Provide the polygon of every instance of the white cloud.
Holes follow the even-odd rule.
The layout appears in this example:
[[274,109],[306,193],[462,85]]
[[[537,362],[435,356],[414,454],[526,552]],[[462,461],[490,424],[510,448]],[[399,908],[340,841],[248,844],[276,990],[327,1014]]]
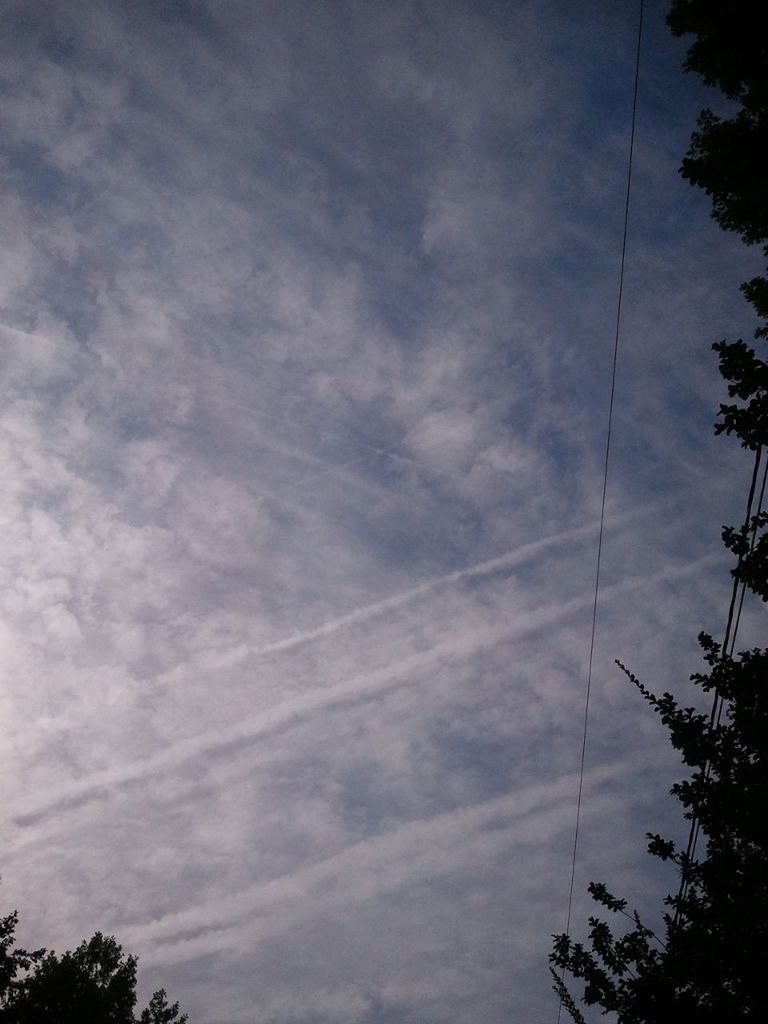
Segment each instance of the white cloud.
[[[10,5],[4,77],[0,303],[0,429],[2,801],[9,828],[3,898],[18,907],[31,944],[72,945],[97,927],[141,948],[143,969],[202,1021],[488,1021],[547,1016],[546,946],[560,919],[591,603],[624,165],[624,23],[609,16],[598,26],[535,1],[505,10],[451,1],[445,5],[149,4]],[[738,517],[743,472],[706,433],[718,393],[702,336],[737,316],[738,259],[708,224],[679,218],[683,187],[669,179],[693,118],[672,84],[639,147],[595,671],[583,871],[616,871],[641,893],[657,885],[639,857],[650,808],[629,780],[634,771],[661,794],[670,761],[659,727],[610,667],[617,653],[661,689],[693,670],[697,628],[718,629],[727,579],[716,545],[720,522]],[[646,84],[677,81],[667,44],[654,35]]]

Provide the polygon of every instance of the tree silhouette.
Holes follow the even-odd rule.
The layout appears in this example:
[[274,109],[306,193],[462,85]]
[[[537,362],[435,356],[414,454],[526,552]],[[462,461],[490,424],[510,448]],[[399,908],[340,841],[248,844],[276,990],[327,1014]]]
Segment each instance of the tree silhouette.
[[[657,697],[629,672],[623,669],[669,730],[670,739],[691,774],[671,788],[705,846],[697,860],[695,843],[684,851],[657,835],[648,834],[649,853],[680,866],[680,891],[665,898],[664,937],[658,937],[600,882],[588,887],[593,898],[606,912],[628,916],[632,924],[618,934],[600,917],[589,918],[589,946],[556,935],[551,959],[555,987],[572,1019],[583,1022],[582,1013],[555,969],[566,971],[584,983],[584,1003],[616,1014],[620,1024],[762,1022],[768,1018],[765,971],[768,960],[768,812],[768,650],[757,649],[735,654],[704,634],[699,637],[708,670],[691,678],[706,693],[717,695],[710,715],[680,705],[669,692]],[[695,34],[684,67],[720,89],[735,108],[728,119],[703,110],[680,173],[712,197],[713,215],[724,229],[737,231],[747,244],[761,243],[768,257],[768,15],[762,0],[674,0],[667,20],[674,34]],[[736,434],[744,447],[755,452],[755,477],[768,436],[768,365],[742,340],[714,344],[732,403],[722,403],[715,433]],[[724,543],[739,559],[732,573],[736,582],[768,601],[768,515],[758,511],[739,528],[724,528]],[[763,322],[755,337],[768,337],[768,279],[758,276],[741,287]]]
[[97,933],[75,949],[60,956],[47,950],[28,951],[14,948],[14,936],[18,918],[15,912],[0,920],[0,1024],[185,1024],[187,1017],[179,1014],[179,1003],[169,1004],[164,990],[156,991],[138,1019],[134,1017],[137,958],[124,953],[114,937]]
[[14,949],[15,939],[15,931],[18,921],[18,915],[16,911],[0,919],[0,1007],[4,1006],[7,996],[16,977],[21,972],[28,971],[32,966],[40,961],[45,953],[43,949],[31,952],[18,948]]
[[47,952],[39,961],[32,972],[11,985],[6,1005],[1,1016],[11,1024],[41,1024],[54,1021],[58,1024],[75,1024],[82,1021],[103,1022],[107,1024],[133,1024],[133,1009],[135,1004],[136,958],[124,955],[114,938],[97,933],[87,942],[83,942],[76,950],[59,955]]
[[[768,14],[761,0],[674,0],[668,16],[668,24],[676,36],[695,33],[696,39],[689,49],[684,68],[699,74],[706,84],[717,88],[738,107],[732,117],[720,117],[707,108],[702,112],[681,172],[691,183],[700,187],[712,198],[712,215],[724,229],[738,232],[747,244],[761,244],[768,259],[768,190],[765,185],[768,148]],[[762,319],[768,319],[768,280],[762,275],[741,286]],[[768,327],[759,329],[762,336]]]
[[179,1015],[179,1003],[168,1004],[165,989],[161,989],[154,993],[147,1008],[140,1014],[139,1024],[184,1024],[188,1020],[187,1015]]

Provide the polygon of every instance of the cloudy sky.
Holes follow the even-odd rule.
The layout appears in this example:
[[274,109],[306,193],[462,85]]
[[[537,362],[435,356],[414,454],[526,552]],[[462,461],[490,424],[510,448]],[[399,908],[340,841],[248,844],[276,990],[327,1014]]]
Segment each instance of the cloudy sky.
[[[557,1014],[545,960],[566,913],[622,223],[637,11],[635,2],[550,0],[5,0],[1,42],[0,387],[2,909],[19,908],[22,941],[63,949],[102,929],[141,957],[141,996],[164,984],[198,1024],[546,1024]],[[710,222],[707,202],[676,175],[698,109],[711,98],[678,70],[686,45],[668,37],[661,0],[647,2],[623,325],[574,922],[583,931],[586,882],[597,877],[649,912],[675,880],[643,855],[646,830],[680,830],[665,794],[676,768],[662,729],[612,662],[618,656],[654,688],[680,690],[698,665],[695,634],[722,629],[729,580],[719,527],[738,518],[751,465],[734,443],[711,436],[721,389],[709,343],[753,329],[737,286],[753,269],[752,255]],[[744,631],[758,630],[760,609],[746,609]]]

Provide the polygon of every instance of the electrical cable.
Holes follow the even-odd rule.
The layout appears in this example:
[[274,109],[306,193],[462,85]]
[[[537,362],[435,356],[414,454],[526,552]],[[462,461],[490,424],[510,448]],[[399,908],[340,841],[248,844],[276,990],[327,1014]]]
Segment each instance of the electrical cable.
[[[721,661],[733,658],[746,589],[746,582],[738,579],[738,571],[743,561],[743,556],[740,552],[737,561],[724,638],[721,650]],[[768,474],[768,458],[766,458],[756,515],[751,515],[763,451],[759,445],[755,451],[755,457],[746,508],[743,530],[747,532],[751,528],[749,555],[754,550],[760,516],[762,512]],[[700,821],[695,815],[691,822],[685,855],[682,862],[682,874],[672,926],[678,925],[680,915],[680,904],[687,894],[690,883],[690,867],[693,861],[700,832]],[[724,698],[716,691],[714,695],[709,726],[710,733],[720,727],[724,706]],[[708,783],[711,773],[711,761],[705,764],[704,785]],[[736,609],[737,594],[739,595],[738,604]]]
[[[596,627],[604,531],[609,462],[611,443],[624,285],[636,123],[644,7],[644,0],[639,0],[639,7],[631,114],[631,123],[628,153],[622,239],[609,403],[608,408],[599,529],[595,573],[594,592],[585,694],[578,788],[565,934],[570,937],[570,930],[583,790]],[[558,1024],[561,1018],[563,1002],[561,996],[559,1000],[557,1019]]]
[[[763,510],[766,485],[768,482],[768,458],[766,458],[763,472],[763,476],[756,514],[753,521],[750,543],[750,554],[754,551],[759,525],[759,518]],[[735,642],[735,638],[739,627],[746,589],[746,583],[742,580],[740,598],[734,626],[734,636],[731,646],[730,654],[732,655]]]

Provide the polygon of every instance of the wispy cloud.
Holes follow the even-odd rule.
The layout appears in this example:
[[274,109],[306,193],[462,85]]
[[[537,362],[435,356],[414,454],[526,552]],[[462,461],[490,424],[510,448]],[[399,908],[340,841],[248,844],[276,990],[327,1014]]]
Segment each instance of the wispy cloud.
[[[542,1020],[547,1016],[546,946],[559,924],[591,604],[612,335],[632,49],[623,12],[587,13],[542,0],[497,4],[98,3],[9,3],[0,53],[3,89],[0,212],[0,524],[1,801],[8,834],[2,891],[37,944],[72,945],[98,927],[139,948],[147,974],[180,997],[194,1020],[304,1022]],[[634,186],[590,735],[589,811],[579,872],[614,873],[642,894],[657,886],[638,853],[669,759],[658,724],[610,674],[617,654],[666,690],[692,672],[698,628],[718,629],[727,580],[717,548],[720,523],[739,518],[743,473],[708,430],[718,395],[705,340],[740,322],[735,290],[748,260],[717,235],[675,173],[699,99],[677,75],[678,54],[659,26],[648,29]]]
[[[576,777],[569,775],[547,784],[532,784],[507,795],[439,815],[429,820],[411,822],[389,834],[357,843],[329,859],[213,902],[171,915],[127,931],[127,938],[138,945],[157,944],[159,956],[193,958],[206,952],[238,945],[243,941],[243,928],[234,926],[239,919],[256,919],[248,930],[249,938],[273,935],[308,913],[314,914],[330,906],[379,897],[388,891],[463,869],[469,860],[494,856],[520,845],[536,844],[571,825],[569,810]],[[598,784],[628,775],[642,767],[639,757],[594,769],[585,778],[587,797]],[[603,812],[615,800],[600,801]],[[588,812],[591,817],[598,809],[592,806]]]
[[[115,787],[145,779],[221,749],[237,745],[292,726],[308,717],[341,708],[384,690],[404,686],[428,686],[431,671],[449,659],[467,659],[478,652],[491,650],[501,641],[509,642],[568,620],[591,605],[592,596],[587,593],[568,601],[537,609],[494,626],[464,630],[460,627],[428,650],[397,659],[376,671],[371,671],[336,684],[314,688],[292,699],[276,704],[267,711],[225,728],[211,731],[166,746],[160,753],[142,760],[95,773],[47,793],[45,799],[11,812],[12,820],[23,829],[48,817],[75,808],[85,801],[106,796]],[[250,651],[251,658],[286,651],[337,631],[370,616],[398,608],[437,585],[510,568],[553,543],[555,538],[528,545],[525,550],[452,573],[438,581],[432,580],[397,597],[350,614],[309,633]],[[633,578],[605,588],[602,599],[611,601],[621,594],[636,592],[639,584],[646,590],[651,585],[684,577],[725,561],[720,555],[713,555],[690,565],[668,567],[652,578]],[[570,531],[575,535],[586,530]]]

